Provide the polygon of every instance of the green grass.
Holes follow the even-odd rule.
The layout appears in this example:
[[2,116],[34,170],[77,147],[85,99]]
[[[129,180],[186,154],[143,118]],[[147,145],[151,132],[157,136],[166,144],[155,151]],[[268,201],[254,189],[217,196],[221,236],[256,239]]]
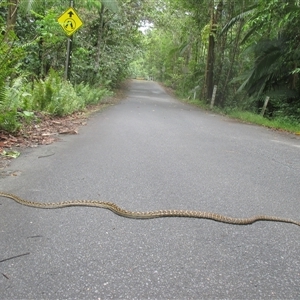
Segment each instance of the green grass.
[[192,105],[199,107],[203,109],[208,110],[210,106],[208,105],[210,104],[204,103],[206,102],[198,99],[181,99],[185,102]]
[[[233,110],[229,110],[229,111],[225,109],[223,110],[219,108],[215,107],[211,110],[215,113],[221,114],[241,121],[241,122],[245,122],[259,125],[278,130],[281,130],[293,133],[300,134],[300,122],[296,120],[292,119],[287,116],[283,117],[278,117],[273,119],[269,119],[258,114],[253,113],[245,111]],[[210,110],[210,105],[203,101],[197,100],[191,100],[183,99],[184,102],[191,104],[206,110]]]
[[300,123],[287,117],[279,117],[272,119],[268,119],[260,115],[249,112],[243,111],[232,111],[227,114],[230,117],[241,120],[242,121],[267,127],[279,130],[282,130],[294,133],[299,133],[300,131]]

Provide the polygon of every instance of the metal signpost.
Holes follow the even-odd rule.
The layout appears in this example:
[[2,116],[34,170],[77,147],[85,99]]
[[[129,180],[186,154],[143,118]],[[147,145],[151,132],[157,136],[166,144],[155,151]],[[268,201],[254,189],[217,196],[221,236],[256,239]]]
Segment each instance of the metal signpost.
[[83,23],[77,14],[74,8],[74,0],[70,0],[70,7],[58,18],[58,22],[68,37],[67,42],[67,53],[66,58],[65,71],[64,78],[67,80],[71,79],[70,78],[71,69],[72,49],[72,45],[73,35],[83,24]]

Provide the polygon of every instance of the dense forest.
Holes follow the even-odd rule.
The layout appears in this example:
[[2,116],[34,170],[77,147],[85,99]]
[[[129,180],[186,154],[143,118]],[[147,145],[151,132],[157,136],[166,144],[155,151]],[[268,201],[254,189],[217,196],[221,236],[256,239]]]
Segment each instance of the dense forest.
[[[12,133],[18,131],[24,121],[29,122],[39,112],[60,116],[64,116],[83,109],[90,104],[100,102],[126,78],[136,78],[159,81],[175,90],[178,96],[193,103],[208,107],[214,102],[214,109],[233,115],[253,119],[257,117],[264,124],[287,129],[295,132],[299,131],[300,115],[300,37],[299,30],[300,0],[110,0],[1,0],[0,5],[0,129]],[[84,24],[71,37],[66,35],[58,19],[72,5]],[[66,66],[67,41],[72,41],[72,52],[70,65]],[[70,68],[70,73],[66,77],[66,68]]]

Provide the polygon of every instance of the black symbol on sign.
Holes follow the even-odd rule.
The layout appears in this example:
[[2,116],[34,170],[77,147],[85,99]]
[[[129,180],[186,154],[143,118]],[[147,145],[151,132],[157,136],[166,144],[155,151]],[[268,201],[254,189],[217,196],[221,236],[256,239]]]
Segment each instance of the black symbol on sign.
[[71,11],[66,14],[69,14],[70,19],[72,17],[74,13]]
[[64,26],[65,30],[71,32],[74,30],[75,30],[76,26],[76,24],[74,20],[70,18],[66,20],[65,19]]

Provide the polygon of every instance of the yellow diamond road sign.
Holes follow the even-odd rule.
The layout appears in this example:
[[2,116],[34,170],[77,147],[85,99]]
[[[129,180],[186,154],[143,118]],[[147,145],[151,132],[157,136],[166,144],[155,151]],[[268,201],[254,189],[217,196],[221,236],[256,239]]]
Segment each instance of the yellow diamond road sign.
[[71,7],[65,11],[58,19],[58,21],[61,26],[67,35],[70,36],[74,34],[83,24],[83,23],[79,17],[74,9],[74,8]]

